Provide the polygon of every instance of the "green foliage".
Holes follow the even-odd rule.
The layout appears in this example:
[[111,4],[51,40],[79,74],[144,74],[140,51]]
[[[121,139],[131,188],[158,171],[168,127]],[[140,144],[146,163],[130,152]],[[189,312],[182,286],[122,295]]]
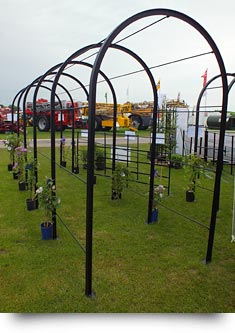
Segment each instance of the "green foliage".
[[9,134],[3,141],[8,150],[10,154],[10,163],[14,164],[13,163],[15,158],[15,150],[16,148],[21,146],[22,145],[22,141],[21,137],[16,134],[17,133],[11,133],[13,134]]
[[184,167],[186,172],[186,176],[188,180],[187,186],[187,190],[191,191],[195,191],[195,187],[196,181],[200,184],[200,177],[203,176],[209,176],[208,165],[202,158],[196,155],[192,154],[187,156],[184,159]]
[[66,146],[66,139],[67,138],[64,137],[60,138],[60,142],[62,155],[62,161],[65,162],[66,162],[69,154],[70,151],[71,153],[71,146]]
[[105,158],[104,151],[103,149],[96,146],[95,147],[95,166],[97,170],[103,170],[105,167]]
[[87,149],[82,149],[80,152],[81,159],[83,164],[83,167],[84,169],[87,168],[88,158],[87,153]]
[[157,209],[158,203],[162,201],[165,190],[165,187],[163,185],[159,185],[155,187],[154,190],[153,203],[153,207]]
[[16,173],[17,171],[19,181],[22,182],[25,180],[25,168],[28,149],[21,146],[15,148],[15,163],[13,167],[13,169]]
[[55,209],[59,207],[60,203],[60,199],[56,197],[56,190],[53,181],[49,178],[46,177],[44,184],[40,185],[36,191],[36,194],[39,201],[39,208],[43,209],[44,212],[43,217],[43,221],[46,226],[49,222],[51,222],[51,216],[54,212]]
[[176,154],[171,154],[171,166],[177,169],[182,168],[183,164],[183,159],[182,155]]
[[127,186],[129,177],[130,177],[130,173],[127,167],[123,164],[119,162],[120,163],[116,163],[114,173],[113,171],[112,180],[112,192],[115,197],[116,198],[120,198],[120,195],[125,187]]
[[[234,244],[231,240],[233,177],[229,175],[229,166],[224,166],[221,187],[221,199],[216,228],[212,262],[208,265],[203,264],[207,248],[208,230],[183,217],[187,216],[209,226],[214,181],[208,178],[203,178],[203,186],[212,191],[198,188],[198,199],[193,205],[185,203],[185,196],[182,190],[186,169],[171,170],[171,185],[170,196],[164,196],[164,205],[172,210],[161,207],[159,215],[160,224],[146,225],[148,199],[145,193],[149,190],[147,185],[129,182],[122,200],[110,201],[110,188],[111,178],[98,176],[94,191],[93,270],[92,286],[97,296],[91,299],[85,296],[85,255],[63,224],[57,219],[58,239],[49,241],[42,241],[40,235],[40,226],[41,210],[28,212],[25,207],[25,200],[28,195],[26,191],[19,192],[11,174],[6,171],[8,152],[2,148],[0,164],[0,215],[1,219],[0,230],[0,282],[1,288],[0,311],[6,313],[72,313],[235,313],[235,290],[234,286],[235,266],[235,257]],[[86,242],[86,185],[77,178],[58,167],[56,187],[63,203],[60,208],[60,215],[74,236],[85,249]],[[39,154],[40,171],[38,175],[41,179],[50,172],[50,161]],[[38,148],[45,156],[50,154],[49,148]],[[86,179],[86,170],[81,170],[79,177]],[[150,170],[147,163],[145,171]],[[149,149],[145,145],[141,149]]]
[[25,167],[27,171],[27,178],[28,188],[30,192],[30,199],[32,199],[32,201],[35,197],[35,192],[36,180],[35,173],[37,166],[37,161],[33,159],[32,160],[27,162],[26,167]]

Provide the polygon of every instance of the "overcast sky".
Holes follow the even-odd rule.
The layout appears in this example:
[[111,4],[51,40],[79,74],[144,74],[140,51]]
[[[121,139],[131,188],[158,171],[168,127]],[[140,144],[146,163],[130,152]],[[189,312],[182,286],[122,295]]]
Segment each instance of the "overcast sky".
[[[54,65],[64,61],[77,50],[89,44],[96,43],[105,38],[123,21],[129,17],[143,10],[155,8],[167,8],[183,12],[193,18],[207,30],[217,44],[224,60],[227,72],[235,72],[235,40],[234,36],[235,28],[235,0],[199,0],[195,1],[183,0],[88,0],[0,0],[0,39],[1,43],[0,104],[10,105],[16,93]],[[202,53],[211,51],[210,47],[199,34],[187,24],[173,18],[169,18],[124,41],[122,44],[140,55],[149,66],[153,66]],[[161,93],[166,94],[168,98],[176,98],[178,93],[191,107],[195,105],[202,86],[202,75],[208,67],[208,80],[219,73],[218,67],[213,55],[207,55],[176,64],[157,68],[152,71],[156,81],[161,80]],[[152,100],[152,94],[145,73],[117,79],[112,81],[117,92],[118,102]],[[117,51],[109,51],[106,56],[102,65],[102,69],[110,77],[141,69],[139,65],[131,59]],[[141,20],[126,29],[117,40],[159,19],[159,16]],[[84,84],[89,84],[90,70],[74,68],[70,73],[82,80]],[[111,102],[111,96],[105,84],[101,84],[98,90],[98,100],[104,102],[105,93],[108,92],[108,101]],[[207,96],[207,103],[214,103],[213,99],[220,98],[220,93],[218,89]],[[73,98],[85,101],[85,96],[81,89],[73,91]],[[230,107],[235,109],[235,100],[232,96],[231,90]],[[73,82],[63,82],[71,89],[76,89]],[[48,92],[42,91],[40,96],[47,98]],[[92,64],[95,57],[88,59]]]

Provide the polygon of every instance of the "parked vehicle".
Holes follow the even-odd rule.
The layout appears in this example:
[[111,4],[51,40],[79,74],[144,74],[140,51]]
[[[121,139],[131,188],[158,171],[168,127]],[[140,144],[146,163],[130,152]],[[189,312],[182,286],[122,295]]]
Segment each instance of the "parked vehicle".
[[[73,123],[73,116],[74,118],[74,124],[76,129],[82,127],[81,106],[80,102],[74,102],[74,109],[73,111],[72,103],[67,101],[62,101],[62,109],[59,103],[56,103],[55,114],[55,126],[56,130],[64,130],[67,128],[71,128]],[[38,99],[36,105],[36,113],[37,115],[36,122],[38,130],[41,131],[46,132],[50,130],[50,103],[45,99]],[[33,115],[32,103],[28,102],[26,106],[26,110],[25,112],[27,116],[28,123],[32,123]]]

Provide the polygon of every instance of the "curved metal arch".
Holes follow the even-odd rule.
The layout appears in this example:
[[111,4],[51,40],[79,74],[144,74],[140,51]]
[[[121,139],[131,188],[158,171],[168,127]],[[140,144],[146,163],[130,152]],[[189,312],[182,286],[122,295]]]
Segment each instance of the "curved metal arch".
[[[111,91],[112,97],[113,95],[113,100],[115,113],[116,115],[117,103],[115,91],[111,82],[104,72],[100,70],[99,73],[104,79],[108,85]],[[67,76],[74,79],[81,86],[85,93],[88,101],[88,91],[81,81],[76,78],[70,74],[66,73],[62,71],[60,75]],[[78,65],[82,65],[88,67],[92,69],[93,65],[84,61],[77,61],[73,60],[68,62],[66,66],[71,64]],[[75,150],[74,143],[74,125],[73,123],[72,132],[72,172],[74,169],[74,148]],[[33,110],[35,110],[36,106],[35,102],[37,98],[38,91],[40,87],[40,82],[42,81],[43,82],[42,78],[38,83],[37,89],[35,89],[33,100]],[[47,71],[44,75],[44,77],[48,76],[49,75],[57,75],[57,72],[51,72]],[[115,135],[115,140],[113,143],[113,156],[115,156],[116,144],[116,137]],[[54,170],[52,179],[55,179],[55,172]],[[116,126],[116,117],[114,121],[114,122]],[[72,107],[74,110],[74,106],[72,102]],[[58,65],[58,69],[61,65],[61,64]],[[55,106],[51,107],[54,109]],[[57,84],[59,87],[59,82]],[[34,138],[36,135],[35,133]],[[73,120],[74,122],[74,117]]]
[[[91,186],[89,185],[91,182],[93,187],[94,181],[94,145],[92,146],[93,151],[92,155],[88,153],[88,164],[89,166],[89,160],[92,161],[93,165],[92,167],[93,169],[91,173],[91,162],[90,164],[90,168],[88,167],[87,178],[88,182],[87,191],[87,220],[91,221],[89,215],[92,214],[92,210],[90,210],[91,204],[91,200],[93,200],[93,193],[91,197],[89,189],[90,190]],[[153,91],[154,98],[157,102],[157,97],[156,84],[151,72],[148,67],[143,61],[140,57],[130,50],[122,46],[118,45],[113,45],[109,47],[112,47],[118,49],[125,52],[130,55],[138,61],[147,73],[151,83]],[[75,53],[67,59],[61,68],[60,68],[54,81],[55,88],[54,91],[56,90],[56,85],[62,72],[75,56],[76,57],[79,55],[80,51]],[[150,193],[149,206],[148,217],[148,221],[152,220],[151,219],[151,211],[153,196],[153,181],[149,183],[151,188]],[[156,126],[156,122],[154,122],[155,126],[154,127],[154,133],[155,133],[152,137],[152,146],[151,144],[152,149],[151,151],[153,156],[152,160],[154,161],[155,150]],[[116,124],[115,118],[116,116],[116,100],[114,103],[114,128]],[[116,134],[114,129],[115,136],[114,134],[113,139],[113,150],[116,146]],[[151,172],[153,178],[154,176],[154,162],[151,165]],[[154,116],[157,117],[157,106],[154,110]],[[53,95],[51,100],[51,105],[53,109],[53,97]],[[116,159],[113,159],[113,169],[115,168],[114,164]],[[87,229],[87,233],[89,233],[89,226]],[[89,250],[85,252],[87,252],[89,257]],[[89,271],[87,275],[91,275]],[[86,292],[87,295],[90,292]],[[52,90],[52,95],[54,94]],[[100,68],[99,73],[100,75]],[[89,116],[88,121],[89,123]],[[93,129],[94,132],[94,126]],[[115,154],[112,155],[115,156]],[[89,141],[88,144],[89,146]],[[92,173],[92,178],[91,176]]]
[[[210,84],[218,78],[221,77],[221,74],[219,74],[210,79],[202,89],[198,97],[198,98],[196,106],[196,110],[195,127],[195,135],[194,146],[194,150],[195,154],[197,152],[198,136],[199,119],[200,113],[200,106],[202,98],[206,90]],[[235,77],[235,73],[228,73],[225,75]],[[231,88],[231,82],[228,87],[228,94]]]
[[[12,103],[11,107],[12,123],[12,132],[13,130],[14,121],[13,119],[14,109],[14,105],[18,97],[27,87],[23,88],[19,91],[17,93],[14,97]],[[17,132],[19,136],[19,106],[17,102]]]
[[[73,60],[75,58],[90,50],[94,48],[100,47],[102,45],[102,41],[101,43],[91,44],[86,46],[80,49],[74,53],[63,63],[58,67],[57,68],[58,70],[53,82],[51,94],[51,113],[51,147],[55,147],[55,126],[54,120],[55,98],[55,93],[57,85],[61,75],[65,69],[67,65],[69,65]],[[53,179],[54,185],[56,182],[56,178],[55,157],[55,149],[51,149],[51,178]],[[54,235],[56,235],[56,224],[55,222],[53,226],[54,228]],[[72,138],[72,145],[74,145],[74,138]],[[116,103],[114,99],[114,101],[114,106]],[[72,151],[74,148],[74,146],[72,146]]]
[[228,89],[228,93],[229,93],[235,82],[235,72],[233,76],[234,76],[234,78],[229,84]]
[[[105,74],[104,72],[100,70],[99,73],[104,79],[108,85],[111,91],[113,97],[114,109],[118,108],[117,107],[117,104],[115,91],[109,79]],[[68,65],[73,64],[83,65],[92,69],[93,65],[89,63],[82,61],[77,61],[71,60],[69,61],[68,61],[65,67]],[[73,123],[72,134],[72,171],[74,168],[74,125]],[[38,90],[40,87],[41,81],[43,81],[43,78],[41,78],[35,91],[33,101],[33,110],[35,109],[36,101]],[[84,91],[86,95],[86,96],[88,100],[88,92],[86,88],[81,82],[81,81],[75,78],[75,82],[76,81],[80,84]],[[44,74],[44,78],[45,76],[55,74],[57,77],[57,72],[52,72],[49,70]],[[74,78],[74,77],[69,74],[62,71],[59,75],[59,78],[62,74],[63,75]],[[56,166],[52,167],[52,179],[56,180],[55,179],[55,167]],[[53,106],[51,104],[51,114],[55,107],[55,103]],[[64,63],[57,65],[57,68],[60,68]],[[114,149],[116,149],[116,141],[113,145]],[[56,85],[59,85],[58,81]],[[53,121],[51,118],[51,122]],[[54,159],[51,160],[55,160],[55,157]],[[55,69],[55,67],[52,68]],[[74,109],[74,104],[73,107]],[[54,157],[54,152],[53,155]]]
[[[23,102],[23,110],[22,108],[23,113],[23,117],[24,129],[23,127],[24,135],[24,145],[25,149],[27,146],[26,129],[26,125],[25,110],[26,100],[29,92],[31,88],[35,86],[35,83],[32,83],[29,85],[24,89],[23,88],[21,92],[19,95],[17,106],[17,110],[19,110],[19,106],[22,98],[24,95]],[[61,85],[61,88],[65,90],[69,97],[71,98],[71,96],[69,92],[65,87]],[[55,96],[60,100],[58,97],[58,95]],[[47,82],[50,82],[48,79]],[[46,88],[45,86],[42,88]],[[51,90],[50,87],[49,90]],[[53,82],[52,80],[51,83]],[[18,121],[19,123],[19,118]],[[46,82],[45,80],[44,82]]]
[[[225,68],[223,60],[218,48],[214,41],[205,29],[200,24],[190,17],[180,12],[162,8],[157,9],[152,9],[141,12],[135,15],[122,22],[106,39],[103,43],[95,60],[94,67],[91,75],[90,84],[89,99],[90,113],[89,117],[90,121],[90,129],[88,141],[88,153],[93,153],[94,137],[92,134],[92,130],[94,126],[94,122],[96,98],[96,88],[99,68],[108,49],[117,35],[129,25],[134,22],[145,17],[159,15],[164,15],[168,17],[174,17],[187,23],[197,30],[207,41],[211,47],[217,60],[221,73],[223,88],[223,92],[221,128],[219,146],[218,161],[217,165],[214,189],[214,194],[212,208],[210,228],[206,260],[207,263],[211,261],[212,255],[212,249],[213,245],[217,211],[216,208],[218,205],[218,198],[217,194],[219,190],[222,170],[223,156],[223,149],[225,129],[227,105],[227,96],[228,86]],[[90,237],[89,241],[92,243],[92,221],[87,221],[90,227],[89,233]],[[86,291],[87,295],[91,295],[91,283]],[[154,102],[154,106],[157,110],[157,102],[155,98]],[[93,183],[90,182],[90,185],[93,189]],[[90,220],[92,220],[92,214],[90,214]],[[90,175],[92,178],[92,171]],[[93,191],[92,189],[91,194],[92,196]]]
[[[50,111],[51,117],[51,178],[53,181],[55,186],[56,184],[56,178],[55,157],[55,124],[54,120],[55,100],[55,93],[58,82],[61,74],[68,64],[70,64],[73,59],[86,52],[93,48],[101,47],[99,46],[102,45],[102,42],[98,43],[89,45],[77,51],[72,55],[61,65],[57,65],[53,67],[44,74],[45,76],[50,74],[53,68],[54,69],[58,69],[52,88],[51,97],[51,113]],[[55,240],[56,236],[56,213],[54,210],[53,215],[53,237]],[[115,109],[117,106],[115,92],[111,84],[113,97],[114,107]],[[73,147],[72,149],[74,149],[74,139],[72,139],[72,143]]]
[[126,53],[132,57],[142,66],[150,81],[150,84],[152,89],[154,100],[156,100],[156,104],[153,110],[153,119],[155,119],[155,121],[153,121],[152,138],[151,151],[151,158],[150,177],[149,198],[148,208],[147,223],[151,223],[151,217],[153,202],[154,180],[155,155],[156,139],[156,123],[158,111],[157,107],[158,103],[158,98],[156,86],[156,83],[152,74],[145,62],[135,53],[129,49],[123,46],[116,44],[112,44],[108,47],[113,48],[122,51]]
[[[38,92],[42,83],[48,75],[56,75],[57,72],[54,70],[57,70],[64,63],[59,63],[48,70],[39,78],[33,97],[33,116],[35,120],[36,118],[36,103]],[[80,80],[70,74],[66,73],[63,73],[63,75],[68,77],[72,79],[79,84],[82,88],[86,95],[87,100],[88,98],[88,92],[86,88]],[[74,118],[73,116],[72,136],[72,173],[74,169]],[[36,146],[37,142],[37,135],[36,128],[34,128],[34,143]],[[74,113],[74,105],[72,97],[71,96],[70,101],[71,99],[72,109]],[[54,238],[56,238],[56,230],[54,233]],[[52,123],[52,116],[51,114],[51,119],[50,123]],[[54,122],[54,113],[53,115],[53,124]],[[53,164],[55,168],[55,161]],[[53,176],[52,179],[54,179]]]

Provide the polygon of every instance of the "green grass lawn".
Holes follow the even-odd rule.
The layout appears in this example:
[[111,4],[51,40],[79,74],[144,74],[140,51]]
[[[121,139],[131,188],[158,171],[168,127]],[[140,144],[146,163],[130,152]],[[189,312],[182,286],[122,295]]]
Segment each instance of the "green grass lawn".
[[[40,139],[46,139],[50,138],[51,132],[41,132],[37,130],[37,138]],[[143,130],[135,132],[136,134],[142,137],[149,137],[150,133],[150,129],[146,129],[148,130]],[[32,140],[33,138],[33,127],[27,127],[27,136],[28,140]],[[67,138],[71,138],[72,136],[72,131],[71,129],[67,129],[63,131],[63,137]],[[117,134],[123,134],[129,128],[117,128]],[[99,131],[95,133],[97,137],[103,137],[104,132],[100,131]],[[2,133],[0,133],[0,140],[5,139],[7,135],[8,134]],[[56,138],[60,138],[61,134],[61,132],[60,131],[56,131],[55,134]],[[75,139],[78,131],[79,134],[82,131],[79,129],[75,129]],[[109,131],[105,133],[108,135],[112,135],[112,130]]]
[[[224,170],[221,192],[221,202],[217,220],[212,262],[206,265],[202,262],[206,255],[208,230],[186,218],[188,217],[209,226],[210,221],[213,180],[206,179],[202,184],[206,189],[198,187],[196,191],[196,201],[190,204],[185,201],[185,182],[184,169],[172,170],[170,196],[166,197],[159,208],[159,224],[146,225],[148,198],[148,186],[131,182],[124,192],[121,200],[111,200],[111,181],[109,177],[98,176],[94,191],[93,288],[96,294],[96,298],[86,298],[85,293],[85,255],[79,244],[85,249],[86,189],[86,171],[81,168],[79,175],[73,175],[58,167],[57,172],[57,193],[61,198],[62,203],[57,212],[79,243],[74,240],[59,218],[57,218],[58,240],[42,241],[40,232],[41,210],[27,211],[25,201],[28,196],[27,191],[19,191],[17,182],[7,170],[8,156],[6,149],[0,149],[0,168],[0,260],[0,281],[1,289],[0,312],[116,312],[141,313],[185,312],[190,313],[235,312],[235,243],[231,243],[231,230],[233,187],[233,178]],[[39,176],[41,181],[46,175],[50,176],[50,161],[39,153]],[[39,152],[49,156],[48,148],[40,148]]]

